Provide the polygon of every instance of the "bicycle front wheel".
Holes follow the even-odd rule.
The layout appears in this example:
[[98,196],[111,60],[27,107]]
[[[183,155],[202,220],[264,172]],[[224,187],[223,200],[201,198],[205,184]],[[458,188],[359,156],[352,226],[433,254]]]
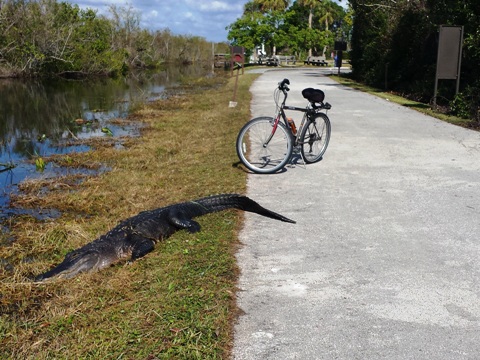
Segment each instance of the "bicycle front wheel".
[[329,119],[324,113],[317,113],[313,121],[309,121],[303,129],[300,137],[301,153],[305,162],[308,163],[314,163],[320,160],[323,156],[328,146],[331,132],[331,127]]
[[290,158],[293,151],[293,141],[289,131],[286,128],[284,124],[280,122],[275,127],[275,119],[271,117],[259,117],[251,120],[244,125],[237,138],[236,145],[237,154],[242,163],[251,171],[265,174],[277,172],[284,167]]

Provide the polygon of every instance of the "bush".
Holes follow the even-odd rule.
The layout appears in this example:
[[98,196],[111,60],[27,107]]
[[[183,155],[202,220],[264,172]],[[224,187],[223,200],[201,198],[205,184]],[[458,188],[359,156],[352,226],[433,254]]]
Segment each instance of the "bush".
[[467,119],[471,119],[476,122],[476,126],[480,126],[480,94],[479,92],[480,84],[476,86],[469,86],[463,91],[457,95],[451,103],[451,110],[454,115]]
[[480,49],[480,24],[478,0],[452,1],[442,0],[408,1],[395,2],[384,0],[350,0],[350,4],[354,12],[351,59],[353,76],[357,80],[378,87],[383,87],[386,80],[389,89],[420,101],[428,102],[433,96],[438,43],[439,24],[464,26],[464,43],[462,60],[461,93],[454,98],[452,87],[442,87],[440,92],[448,99],[444,105],[451,105],[454,114],[480,122],[479,116],[480,72]]

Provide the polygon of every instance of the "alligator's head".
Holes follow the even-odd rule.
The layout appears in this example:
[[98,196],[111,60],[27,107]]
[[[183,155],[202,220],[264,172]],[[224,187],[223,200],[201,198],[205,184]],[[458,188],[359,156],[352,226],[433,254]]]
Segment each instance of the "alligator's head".
[[54,268],[38,276],[33,280],[36,282],[40,282],[55,278],[71,278],[83,272],[99,270],[111,264],[116,259],[110,259],[104,255],[102,256],[97,250],[90,250],[86,251],[79,249],[70,253],[65,257],[64,261]]

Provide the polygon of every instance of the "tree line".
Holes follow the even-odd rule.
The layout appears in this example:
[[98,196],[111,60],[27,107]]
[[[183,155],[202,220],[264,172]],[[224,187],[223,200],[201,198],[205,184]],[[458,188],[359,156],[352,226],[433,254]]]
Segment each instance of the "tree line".
[[358,80],[379,87],[385,86],[389,89],[406,95],[411,98],[427,103],[432,102],[436,70],[439,33],[439,25],[455,25],[464,27],[463,55],[461,61],[461,85],[459,94],[455,96],[455,80],[439,80],[438,103],[445,106],[451,113],[474,120],[480,126],[480,1],[473,0],[349,0],[354,14],[353,24],[351,60],[354,77]]
[[445,111],[458,116],[473,120],[472,125],[480,127],[480,30],[480,1],[476,0],[349,0],[347,11],[330,0],[297,0],[292,3],[288,0],[251,0],[245,4],[243,16],[228,26],[228,39],[235,45],[241,45],[250,50],[263,44],[270,55],[277,53],[293,55],[302,58],[312,53],[320,55],[325,47],[330,54],[335,40],[346,40],[349,44],[347,55],[352,65],[352,76],[360,82],[397,92],[409,98],[426,103],[433,103],[439,33],[439,25],[455,25],[464,27],[463,55],[461,61],[461,75],[460,92],[456,94],[455,80],[440,80],[438,95],[436,101]]
[[[91,9],[81,10],[78,5],[52,0],[0,0],[0,77],[50,76],[55,75],[69,76],[88,75],[113,75],[124,74],[133,68],[142,68],[157,67],[169,62],[198,62],[212,59],[212,44],[201,37],[172,34],[168,28],[156,32],[140,28],[140,14],[131,6],[122,7],[111,4],[108,16],[103,16]],[[216,49],[226,53],[228,44],[216,44]]]
[[351,17],[341,6],[330,0],[302,0],[294,1],[291,5],[289,0],[252,0],[245,3],[243,15],[233,23],[228,26],[228,38],[233,45],[244,46],[247,52],[252,52],[255,47],[264,46],[268,55],[282,54],[287,55],[294,55],[298,58],[304,58],[310,55],[322,55],[325,48],[328,55],[333,48],[335,39],[348,38],[351,27]]

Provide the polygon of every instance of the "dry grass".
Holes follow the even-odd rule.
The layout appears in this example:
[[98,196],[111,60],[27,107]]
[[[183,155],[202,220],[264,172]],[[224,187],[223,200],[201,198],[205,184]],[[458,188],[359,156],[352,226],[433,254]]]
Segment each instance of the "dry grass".
[[245,75],[240,78],[237,96],[238,106],[234,109],[227,107],[233,91],[234,79],[205,79],[185,86],[188,93],[146,105],[137,111],[134,117],[148,123],[140,138],[127,141],[127,146],[120,150],[110,146],[96,146],[94,151],[51,160],[74,167],[105,165],[111,170],[94,177],[86,177],[80,183],[76,177],[61,178],[54,181],[23,184],[23,193],[14,199],[17,204],[38,208],[57,208],[63,215],[57,220],[40,221],[28,216],[21,216],[11,221],[11,233],[2,235],[16,238],[14,242],[0,241],[0,256],[15,268],[11,271],[0,263],[0,359],[209,359],[228,358],[232,339],[232,322],[236,312],[234,298],[237,270],[234,257],[240,214],[233,212],[211,214],[199,219],[203,231],[197,234],[177,233],[146,257],[130,265],[118,265],[97,273],[82,275],[74,279],[34,285],[30,279],[59,263],[68,252],[94,239],[124,219],[140,211],[217,193],[244,192],[246,174],[236,167],[235,139],[239,129],[249,117],[250,94],[248,90],[254,75]]

